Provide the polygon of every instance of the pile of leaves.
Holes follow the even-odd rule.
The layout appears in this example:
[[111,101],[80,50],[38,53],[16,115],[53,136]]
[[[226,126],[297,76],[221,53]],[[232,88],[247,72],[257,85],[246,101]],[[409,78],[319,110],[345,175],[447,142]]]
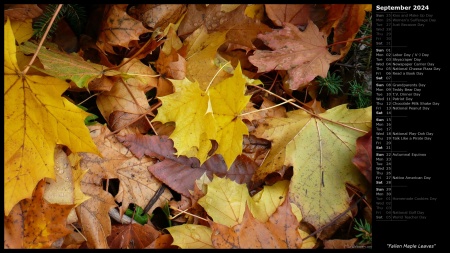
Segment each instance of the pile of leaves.
[[5,128],[4,139],[4,248],[337,248],[370,247],[371,199],[371,106],[362,100],[370,97],[371,5],[343,4],[154,4],[62,5],[6,4],[5,8],[4,37]]

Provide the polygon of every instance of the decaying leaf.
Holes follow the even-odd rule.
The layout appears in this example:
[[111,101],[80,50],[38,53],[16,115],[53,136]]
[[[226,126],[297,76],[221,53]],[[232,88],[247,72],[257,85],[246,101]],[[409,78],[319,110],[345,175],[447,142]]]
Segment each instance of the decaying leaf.
[[108,10],[104,19],[101,27],[101,31],[97,41],[97,46],[101,49],[107,52],[114,54],[113,46],[118,46],[128,48],[130,42],[139,40],[139,36],[145,33],[152,32],[144,27],[142,23],[128,15],[126,11],[128,4],[114,4]]
[[39,8],[37,4],[4,4],[4,18],[5,22],[8,16],[11,21],[24,21],[28,19],[32,19],[37,17],[41,15],[43,12],[41,8]]
[[309,4],[265,4],[265,8],[267,15],[272,21],[275,25],[279,26],[283,26],[283,23],[289,23],[298,26],[305,26],[308,24],[310,7]]
[[268,72],[274,70],[287,70],[289,75],[289,85],[290,89],[295,90],[304,87],[317,76],[326,77],[328,71],[331,63],[339,59],[340,55],[332,55],[328,50],[326,36],[320,32],[316,25],[310,20],[306,28],[302,33],[296,26],[289,23],[284,23],[283,29],[273,31],[269,33],[257,35],[265,44],[275,51],[260,50],[256,50],[253,55],[249,57],[250,62],[258,67],[258,72]]
[[142,20],[144,24],[148,27],[154,29],[159,28],[163,30],[171,23],[176,23],[178,20],[186,10],[186,4],[139,4],[130,8],[130,15],[138,20]]
[[27,249],[36,248],[50,248],[51,244],[57,240],[71,233],[71,230],[66,228],[66,220],[69,213],[75,205],[68,205],[50,204],[43,198],[46,182],[42,179],[36,187],[31,199],[22,200],[19,204],[15,206],[9,217],[5,217],[5,248],[23,248]]
[[265,222],[261,222],[253,217],[248,207],[246,207],[242,223],[236,225],[231,227],[214,222],[210,222],[211,228],[213,231],[211,238],[214,247],[223,249],[228,248],[254,249],[293,248],[298,249],[302,247],[302,239],[297,228],[299,223],[291,210],[289,202],[286,199],[281,206],[277,208],[276,212]]
[[250,185],[252,176],[257,167],[254,162],[244,156],[239,156],[235,161],[232,166],[228,169],[223,159],[218,155],[213,156],[200,166],[199,160],[192,158],[188,158],[184,156],[176,156],[172,141],[165,136],[133,135],[128,135],[117,137],[134,155],[140,159],[145,155],[149,157],[154,157],[161,161],[147,168],[153,175],[166,184],[172,189],[181,194],[187,197],[191,195],[189,191],[193,191],[195,181],[205,173],[212,179],[213,174],[222,177],[226,177],[240,184],[245,183]]
[[111,235],[108,238],[109,248],[114,249],[142,249],[149,245],[159,236],[162,234],[151,226],[146,224],[145,225],[135,224],[122,225],[120,224],[112,227]]

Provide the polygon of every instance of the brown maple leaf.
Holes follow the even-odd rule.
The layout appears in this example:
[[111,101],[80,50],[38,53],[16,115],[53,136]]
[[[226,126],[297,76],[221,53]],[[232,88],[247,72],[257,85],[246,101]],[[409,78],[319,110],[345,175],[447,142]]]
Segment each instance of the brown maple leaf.
[[230,228],[228,226],[217,223],[211,221],[210,224],[213,231],[211,238],[214,247],[222,249],[227,248],[261,248],[301,248],[302,244],[302,240],[298,228],[299,224],[296,217],[292,212],[290,202],[285,200],[284,202],[270,218],[267,222],[261,222],[254,218],[249,210],[248,206],[246,206],[242,223],[236,225]]
[[238,156],[228,171],[223,158],[219,155],[215,155],[209,158],[204,164],[200,166],[199,160],[195,158],[189,158],[185,156],[177,156],[174,154],[176,151],[173,146],[173,141],[166,136],[132,135],[117,136],[117,139],[123,143],[136,157],[140,158],[145,155],[156,158],[161,161],[147,168],[150,172],[161,181],[177,192],[187,197],[191,195],[189,191],[194,189],[195,180],[200,178],[205,171],[209,178],[212,179],[212,175],[214,174],[220,177],[226,177],[241,184],[244,183],[251,184],[251,178],[257,167],[256,163],[249,158],[243,155]]
[[102,24],[100,34],[96,43],[99,48],[104,51],[115,54],[112,46],[119,46],[123,47],[128,48],[130,42],[134,40],[138,41],[141,34],[151,32],[151,31],[145,28],[141,22],[135,19],[128,15],[126,11],[128,4],[117,4],[111,6],[107,12]]
[[44,191],[46,184],[45,180],[41,180],[36,187],[31,199],[25,199],[13,208],[9,216],[5,216],[5,230],[5,248],[50,248],[53,242],[73,232],[66,228],[67,217],[69,213],[75,205],[69,205],[49,204],[44,198]]
[[111,235],[107,237],[109,247],[112,249],[142,249],[152,243],[155,239],[161,235],[161,233],[153,227],[149,225],[133,224],[123,225],[113,225]]
[[265,44],[275,51],[261,50],[256,50],[253,56],[249,56],[249,61],[253,64],[258,67],[258,73],[267,72],[274,70],[287,70],[289,75],[288,81],[290,89],[295,90],[304,87],[317,76],[326,77],[330,64],[340,58],[340,56],[330,54],[328,50],[326,37],[311,20],[303,33],[295,26],[289,23],[284,23],[284,28],[279,30],[275,30],[269,33],[263,34],[259,34],[258,38],[262,40]]
[[356,140],[356,153],[352,160],[353,163],[357,166],[360,171],[366,178],[371,184],[372,182],[372,129],[370,129],[369,132],[364,135],[360,137]]

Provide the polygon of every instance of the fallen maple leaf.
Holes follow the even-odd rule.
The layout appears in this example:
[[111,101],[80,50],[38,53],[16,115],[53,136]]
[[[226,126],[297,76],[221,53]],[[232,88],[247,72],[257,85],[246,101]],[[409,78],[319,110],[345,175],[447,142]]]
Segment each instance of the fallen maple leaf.
[[54,149],[57,144],[65,145],[73,152],[91,152],[99,155],[97,148],[90,137],[89,132],[84,124],[84,120],[89,114],[60,96],[68,87],[67,83],[57,78],[45,76],[29,76],[21,74],[16,57],[16,49],[14,35],[9,20],[5,24],[4,72],[5,124],[4,143],[5,167],[4,178],[5,192],[4,196],[5,214],[8,215],[11,209],[16,203],[25,198],[30,198],[33,190],[38,182],[45,177],[55,179],[54,166]]
[[372,131],[371,129],[368,133],[360,137],[356,140],[356,153],[354,157],[352,158],[352,162],[357,166],[360,171],[366,178],[369,182],[370,183],[372,183]]
[[184,225],[175,226],[166,228],[170,233],[173,238],[173,242],[172,245],[176,245],[183,249],[207,249],[214,248],[211,241],[211,237],[212,233],[211,228],[204,226],[200,225],[188,224],[182,224]]
[[162,234],[151,226],[146,224],[145,225],[135,224],[131,224],[123,225],[119,224],[112,227],[111,235],[107,237],[109,248],[114,249],[142,249],[149,245],[159,236]]
[[35,248],[50,248],[53,242],[73,232],[66,228],[66,220],[69,213],[75,205],[69,205],[49,204],[44,198],[45,180],[41,180],[36,187],[31,200],[22,200],[19,204],[15,206],[9,217],[5,217],[5,248],[24,248],[28,249]]
[[199,161],[195,158],[188,158],[184,156],[178,156],[174,155],[175,151],[173,147],[173,142],[166,136],[133,135],[129,134],[124,136],[117,136],[117,139],[123,143],[137,158],[141,159],[144,155],[156,158],[161,161],[147,168],[153,175],[166,184],[175,191],[187,197],[191,195],[189,191],[194,189],[194,182],[198,179],[205,173],[211,178],[215,175],[222,177],[226,177],[238,183],[246,183],[250,186],[250,181],[253,174],[257,167],[254,162],[244,156],[239,156],[235,161],[232,166],[228,169],[223,159],[218,155],[213,156],[200,166]]
[[204,5],[192,4],[188,6],[186,15],[182,22],[181,22],[178,34],[182,37],[193,32],[201,26],[203,26],[207,29],[208,33],[224,31],[228,31],[227,38],[230,42],[240,44],[249,48],[254,48],[252,42],[256,37],[258,33],[271,31],[269,27],[256,18],[251,18],[250,16],[256,17],[255,11],[246,4],[231,5],[221,4],[212,4]]
[[[334,28],[333,33],[333,40],[334,44],[332,48],[332,52],[340,53],[338,54],[343,57],[348,53],[355,37],[364,21],[366,14],[366,12],[371,11],[371,4],[331,4],[327,11],[327,20],[326,25],[320,28],[321,31],[328,35],[331,33],[331,28]],[[335,43],[337,42],[347,42],[345,43]]]
[[101,30],[96,44],[102,50],[110,53],[115,54],[112,46],[119,46],[127,48],[131,41],[138,41],[141,34],[152,32],[144,27],[142,23],[128,15],[126,11],[128,4],[115,4],[110,6],[108,10],[101,26]]
[[110,91],[103,92],[97,96],[96,103],[102,115],[109,124],[110,126],[113,123],[110,118],[111,113],[118,111],[139,115],[140,114],[144,114],[151,108],[147,100],[145,93],[151,89],[157,87],[157,83],[156,72],[149,66],[144,65],[143,63],[136,59],[132,59],[120,68],[120,72],[124,73],[122,78],[116,78],[114,85]]
[[137,4],[136,6],[132,6],[129,11],[131,16],[135,18],[140,20],[150,28],[154,29],[159,28],[163,30],[171,23],[176,23],[179,18],[183,15],[186,10],[186,4]]
[[[89,86],[87,84],[97,78],[101,78],[103,75],[108,76],[120,75],[120,72],[113,70],[108,70],[105,66],[85,61],[82,57],[78,56],[76,53],[68,54],[64,52],[42,48],[41,47],[38,57],[46,69],[39,69],[40,71],[63,80],[72,80],[80,88]],[[37,45],[28,41],[19,46],[24,53],[29,54],[36,52]]]
[[213,85],[219,82],[229,76],[229,74],[223,71],[219,71],[219,67],[215,65],[214,60],[216,56],[218,48],[226,41],[226,31],[216,32],[208,34],[207,29],[203,26],[201,26],[184,41],[184,44],[187,48],[187,53],[185,57],[187,62],[186,69],[186,76],[189,80],[193,80],[199,83],[199,87],[203,90],[206,90],[209,85]]
[[174,143],[178,156],[183,155],[190,157],[197,157],[201,163],[205,162],[208,156],[208,153],[212,146],[209,140],[215,138],[216,132],[216,128],[212,113],[208,110],[210,98],[199,86],[198,82],[191,83],[188,79],[181,80],[172,80],[175,89],[175,93],[159,98],[162,102],[162,106],[158,109],[158,113],[152,121],[158,121],[162,123],[175,122],[176,126],[174,131],[170,136]]
[[30,39],[34,34],[34,32],[32,26],[32,19],[27,19],[23,21],[11,21],[11,27],[15,36],[15,38],[19,45],[24,42]]
[[215,222],[231,227],[242,222],[243,217],[247,202],[250,197],[246,185],[242,184],[238,184],[228,179],[221,179],[214,175],[212,182],[208,184],[208,190],[206,195],[198,200],[199,204],[204,207],[209,216],[211,216]]
[[330,64],[340,58],[340,56],[330,54],[327,48],[327,38],[317,27],[312,21],[309,21],[306,29],[302,32],[295,26],[289,23],[284,23],[284,28],[279,30],[275,30],[269,33],[257,35],[265,44],[275,51],[260,50],[256,50],[253,55],[249,57],[249,61],[253,64],[258,67],[258,73],[267,72],[274,70],[287,70],[289,75],[288,81],[290,89],[295,90],[304,87],[317,76],[326,77]]
[[345,104],[333,108],[319,115],[320,119],[301,110],[287,112],[288,118],[269,118],[255,130],[255,135],[272,141],[272,147],[260,168],[255,175],[253,179],[257,181],[265,178],[266,175],[281,169],[283,165],[294,167],[294,174],[291,180],[289,195],[291,199],[301,210],[305,221],[313,225],[316,229],[326,224],[348,207],[347,194],[345,187],[346,182],[364,188],[366,187],[366,181],[352,163],[351,160],[355,153],[356,147],[356,139],[362,135],[361,131],[368,131],[371,127],[371,107],[360,109],[348,110]]
[[222,155],[229,168],[237,156],[242,153],[242,147],[243,135],[248,135],[248,129],[239,116],[249,102],[250,96],[245,96],[246,82],[239,63],[232,77],[227,78],[207,91],[204,91],[198,87],[198,82],[192,83],[186,79],[181,81],[173,80],[172,82],[176,88],[174,93],[160,98],[163,104],[158,110],[158,115],[151,121],[158,121],[164,123],[171,122],[175,122],[176,126],[174,132],[169,136],[173,141],[178,155],[185,155],[189,157],[197,157],[200,161],[202,165],[210,155],[208,153],[212,147],[210,140],[216,140],[218,144],[216,153]]
[[41,8],[36,4],[4,4],[4,21],[6,21],[8,16],[11,21],[23,21],[28,19],[32,19],[42,15],[43,12]]
[[286,22],[298,26],[304,26],[308,24],[309,16],[309,4],[265,4],[265,9],[267,16],[271,19],[274,24],[278,26],[282,26]]
[[302,239],[298,229],[299,223],[293,214],[289,203],[286,199],[281,206],[277,208],[276,212],[270,216],[269,220],[265,222],[261,222],[253,217],[248,207],[246,207],[242,223],[236,225],[231,227],[214,222],[210,222],[211,228],[213,231],[211,238],[214,247],[222,249],[229,248],[254,249],[255,248],[262,249],[285,248],[294,248],[298,249],[302,247]]

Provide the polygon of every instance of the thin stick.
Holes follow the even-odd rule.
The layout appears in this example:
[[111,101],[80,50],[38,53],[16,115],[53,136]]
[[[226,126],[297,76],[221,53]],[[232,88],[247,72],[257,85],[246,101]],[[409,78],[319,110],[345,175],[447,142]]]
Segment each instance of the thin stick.
[[73,225],[73,223],[69,224],[83,237],[86,242],[87,240],[87,239],[76,226]]
[[240,116],[242,116],[254,113],[260,112],[262,111],[271,109],[282,105],[288,103],[295,101],[294,99],[290,99],[288,100],[283,102],[279,104],[265,108],[254,111],[247,112],[239,115]]
[[188,208],[185,210],[184,211],[179,209],[175,207],[169,206],[172,209],[180,212],[182,212],[178,214],[173,217],[169,218],[172,219],[174,219],[180,215],[182,213],[184,213],[192,216],[203,220],[208,222],[208,220],[198,216],[190,213],[189,212],[185,212],[190,208]]
[[53,15],[51,20],[41,40],[35,53],[30,61],[30,63],[28,64],[23,72],[23,75],[27,75],[26,74],[31,66],[34,62],[49,32],[59,12],[63,5],[64,4],[59,4],[54,14]]
[[101,93],[96,93],[92,95],[87,98],[81,102],[76,105],[80,105],[84,103],[91,98],[100,94]]
[[[294,103],[290,102],[287,102],[294,106],[304,111],[312,116],[320,119],[323,120],[348,128],[364,133],[368,133],[368,131],[366,131],[350,126],[346,125],[342,123],[338,122],[325,118],[324,118],[301,107]],[[263,88],[257,86],[253,86],[279,98],[285,101],[289,101],[288,100],[269,91]]]

